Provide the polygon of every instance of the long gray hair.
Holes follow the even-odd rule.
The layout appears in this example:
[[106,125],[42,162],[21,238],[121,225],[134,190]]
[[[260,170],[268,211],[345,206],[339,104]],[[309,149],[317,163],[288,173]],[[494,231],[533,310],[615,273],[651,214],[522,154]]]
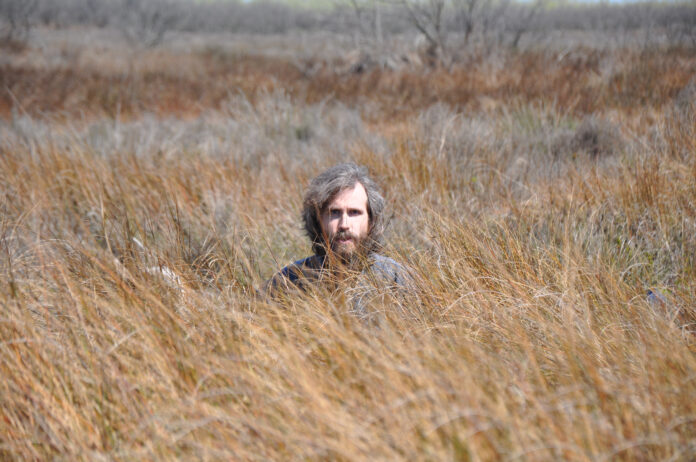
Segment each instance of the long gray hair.
[[385,227],[385,219],[384,215],[385,201],[377,185],[368,175],[367,168],[351,163],[343,163],[330,168],[312,180],[304,197],[302,217],[305,229],[312,243],[312,250],[319,255],[326,255],[326,246],[324,234],[321,227],[321,215],[329,204],[339,192],[353,187],[359,182],[364,188],[367,195],[367,208],[369,219],[369,229],[367,238],[364,244],[367,251],[377,251],[381,246],[381,240]]

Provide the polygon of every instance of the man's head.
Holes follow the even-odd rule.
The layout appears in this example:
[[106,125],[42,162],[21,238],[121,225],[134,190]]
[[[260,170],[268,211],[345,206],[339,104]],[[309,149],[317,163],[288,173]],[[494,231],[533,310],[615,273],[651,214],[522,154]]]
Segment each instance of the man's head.
[[366,168],[350,163],[336,165],[316,177],[310,184],[304,199],[303,210],[304,225],[316,253],[322,255],[326,254],[328,248],[346,262],[356,256],[361,256],[378,249],[384,229],[384,213],[385,201],[374,181],[368,176]]

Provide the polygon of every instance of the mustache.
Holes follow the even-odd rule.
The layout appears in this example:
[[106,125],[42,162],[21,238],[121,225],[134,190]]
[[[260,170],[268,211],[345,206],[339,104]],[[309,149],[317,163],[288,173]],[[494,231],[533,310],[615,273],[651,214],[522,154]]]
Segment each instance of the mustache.
[[348,231],[343,231],[336,233],[333,237],[332,241],[338,240],[342,240],[351,239],[354,241],[358,241],[357,236],[356,236],[352,233]]

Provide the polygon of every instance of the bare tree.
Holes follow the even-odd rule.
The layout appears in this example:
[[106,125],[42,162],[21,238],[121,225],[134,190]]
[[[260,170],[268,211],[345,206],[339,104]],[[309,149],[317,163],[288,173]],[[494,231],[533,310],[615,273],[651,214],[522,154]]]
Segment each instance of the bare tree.
[[515,19],[512,23],[513,25],[511,29],[512,36],[510,44],[513,48],[517,48],[520,40],[523,34],[528,31],[534,19],[542,10],[546,3],[545,0],[538,0],[529,6],[522,6],[518,5],[515,9]]
[[178,27],[183,19],[185,6],[181,3],[171,0],[123,0],[121,15],[118,20],[120,28],[128,41],[136,45],[147,47],[152,47],[161,43],[167,32]]
[[[370,44],[382,45],[383,40],[382,17],[383,5],[381,1],[377,0],[346,0],[353,13],[356,24],[356,30],[360,37]],[[336,5],[340,8],[340,3]]]
[[444,25],[443,18],[443,14],[445,10],[446,0],[399,0],[401,5],[403,6],[411,23],[422,35],[427,42],[426,55],[427,59],[431,65],[437,65],[442,64],[448,66],[450,63],[450,57],[447,42],[447,34]]
[[12,43],[20,43],[25,41],[28,37],[31,25],[31,18],[37,6],[37,0],[0,0],[0,40]]
[[541,9],[545,0],[538,0],[531,4],[517,4],[509,0],[396,0],[398,5],[404,10],[410,23],[424,38],[427,44],[426,54],[431,64],[450,66],[456,61],[473,52],[488,52],[498,46],[517,47],[523,34],[528,31],[533,19]]
[[108,24],[109,20],[109,16],[107,11],[105,7],[105,2],[102,0],[85,0],[85,4],[84,13],[97,27],[104,27]]
[[454,0],[454,15],[456,24],[463,35],[462,41],[464,46],[468,45],[475,28],[480,17],[481,6],[484,0]]

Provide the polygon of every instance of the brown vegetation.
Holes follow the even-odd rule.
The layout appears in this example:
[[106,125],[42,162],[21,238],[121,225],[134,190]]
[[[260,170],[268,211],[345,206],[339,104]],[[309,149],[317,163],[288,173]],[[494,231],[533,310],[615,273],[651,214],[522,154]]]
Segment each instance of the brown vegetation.
[[[298,61],[268,55],[110,51],[106,60],[77,52],[71,66],[40,61],[32,47],[5,59],[0,76],[0,376],[0,460],[202,459],[265,460],[693,460],[696,455],[696,358],[694,326],[696,319],[696,108],[693,52],[686,49],[595,51],[578,46],[568,53],[534,52],[494,54],[454,69],[373,70],[362,74],[340,74],[340,57],[310,76]],[[393,211],[387,253],[413,268],[419,288],[408,301],[387,295],[372,301],[369,322],[352,317],[341,290],[274,303],[256,298],[255,289],[281,266],[310,252],[298,219],[302,192],[309,179],[326,167],[344,159],[366,164],[384,187]],[[648,289],[661,293],[666,302],[648,304]],[[107,65],[125,59],[127,67]]]
[[282,89],[294,97],[312,103],[329,100],[353,105],[369,102],[376,103],[381,115],[404,117],[440,102],[461,110],[498,107],[512,103],[546,102],[555,104],[559,109],[577,115],[612,109],[632,113],[659,108],[674,98],[696,73],[696,58],[690,49],[653,50],[638,53],[630,50],[602,51],[578,49],[567,55],[545,52],[507,53],[493,61],[482,58],[454,70],[436,69],[373,69],[363,73],[352,73],[339,61],[318,64],[312,75],[307,75],[302,64],[283,58],[255,55],[229,55],[207,52],[182,56],[153,52],[135,55],[128,68],[109,67],[105,70],[102,62],[55,68],[38,67],[28,63],[7,64],[0,69],[0,85],[5,89],[0,96],[0,114],[7,117],[12,106],[32,115],[48,112],[64,112],[71,115],[86,114],[93,117],[118,115],[128,117],[148,112],[160,115],[197,116],[208,109],[219,109],[231,95],[244,94],[253,101],[258,94]]

